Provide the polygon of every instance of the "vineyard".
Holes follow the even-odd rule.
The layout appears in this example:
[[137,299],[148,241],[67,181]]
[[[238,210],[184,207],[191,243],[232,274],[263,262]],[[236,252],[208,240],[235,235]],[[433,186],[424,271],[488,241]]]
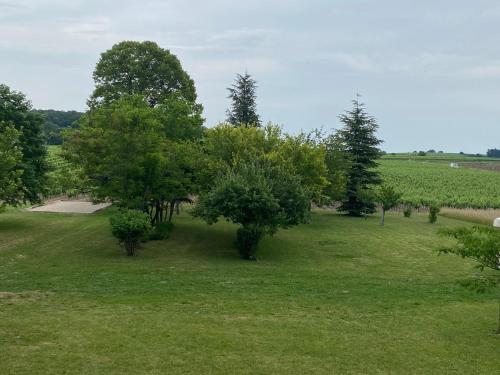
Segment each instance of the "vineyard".
[[48,151],[47,160],[50,169],[48,174],[47,189],[47,197],[63,195],[74,196],[85,192],[86,190],[85,180],[82,176],[81,170],[70,163],[61,156],[61,146],[48,146]]
[[395,160],[391,158],[385,158],[381,160],[379,169],[385,182],[393,186],[402,193],[405,203],[418,206],[424,206],[434,203],[444,206],[460,208],[500,208],[500,173],[491,171],[467,168],[451,168],[448,163],[444,161],[418,160]]
[[59,146],[54,146],[52,145],[47,147],[48,154],[47,157],[47,161],[49,164],[51,168],[55,169],[62,168],[68,165],[69,163],[64,159],[60,155],[61,151],[61,147]]

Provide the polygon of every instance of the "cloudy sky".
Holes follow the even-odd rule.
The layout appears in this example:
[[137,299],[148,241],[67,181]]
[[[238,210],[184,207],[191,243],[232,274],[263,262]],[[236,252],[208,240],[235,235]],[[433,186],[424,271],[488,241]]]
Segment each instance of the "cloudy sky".
[[208,127],[224,119],[228,104],[226,88],[238,73],[247,70],[259,81],[258,104],[262,119],[280,124],[290,132],[321,127],[328,129],[339,127],[337,115],[349,108],[356,93],[361,94],[369,112],[379,119],[381,137],[385,140],[384,149],[388,151],[408,151],[433,148],[448,151],[485,152],[487,148],[500,147],[500,2],[496,0],[253,0],[197,0],[0,0],[0,81],[26,94],[36,108],[71,109],[84,110],[93,86],[91,75],[100,53],[122,40],[153,40],[179,57],[184,67],[195,80],[200,101],[204,106]]

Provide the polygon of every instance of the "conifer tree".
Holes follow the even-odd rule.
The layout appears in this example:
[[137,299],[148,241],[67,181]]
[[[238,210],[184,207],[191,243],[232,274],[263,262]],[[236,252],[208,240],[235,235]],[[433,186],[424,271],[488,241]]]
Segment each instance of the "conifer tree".
[[349,215],[354,216],[359,216],[375,212],[375,195],[371,192],[371,187],[381,184],[381,179],[378,172],[373,169],[377,166],[376,160],[380,157],[381,152],[378,146],[383,142],[376,137],[376,133],[378,126],[376,119],[368,114],[360,101],[358,96],[353,102],[353,109],[338,117],[345,126],[339,132],[339,136],[347,154],[350,160],[350,165],[347,171],[347,185],[345,197],[341,202],[339,210],[345,212]]
[[228,98],[232,101],[230,109],[227,110],[227,121],[234,126],[260,127],[261,125],[258,113],[257,115],[256,94],[257,82],[246,71],[244,75],[238,74],[234,84],[228,88],[229,94]]

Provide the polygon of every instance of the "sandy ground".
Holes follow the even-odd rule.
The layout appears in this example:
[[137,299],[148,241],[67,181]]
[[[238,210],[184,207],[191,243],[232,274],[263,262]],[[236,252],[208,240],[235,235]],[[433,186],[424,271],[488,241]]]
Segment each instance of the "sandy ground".
[[93,213],[111,205],[109,203],[93,204],[92,202],[84,201],[69,201],[57,200],[59,201],[54,201],[41,206],[29,208],[28,211],[35,212],[49,212],[72,213]]

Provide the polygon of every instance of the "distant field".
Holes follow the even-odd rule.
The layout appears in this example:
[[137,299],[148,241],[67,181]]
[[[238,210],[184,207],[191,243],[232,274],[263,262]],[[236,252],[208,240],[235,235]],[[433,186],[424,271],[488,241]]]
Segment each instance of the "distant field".
[[380,170],[385,181],[403,194],[403,198],[406,202],[417,205],[427,205],[433,202],[440,205],[458,208],[500,208],[500,173],[494,171],[482,170],[474,168],[451,168],[447,162],[437,160],[421,159],[417,157],[408,160],[384,158],[380,161]]
[[402,160],[430,161],[455,162],[465,161],[470,162],[484,162],[488,161],[500,163],[500,158],[491,158],[483,156],[469,156],[464,154],[454,153],[428,153],[424,156],[419,156],[414,153],[388,153],[383,156],[383,159]]
[[495,219],[500,217],[500,209],[467,209],[447,208],[443,208],[440,213],[441,216],[457,219],[463,220],[475,223],[489,225],[491,226],[494,220]]

